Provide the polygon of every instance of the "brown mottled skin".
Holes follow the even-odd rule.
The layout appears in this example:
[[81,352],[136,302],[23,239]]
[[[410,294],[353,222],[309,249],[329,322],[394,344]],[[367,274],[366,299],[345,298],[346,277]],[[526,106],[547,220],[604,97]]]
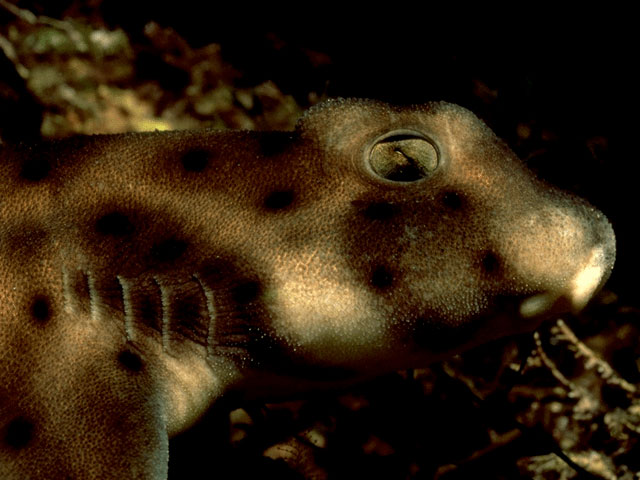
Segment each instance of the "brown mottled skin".
[[330,385],[430,362],[499,336],[535,328],[543,319],[566,310],[579,310],[608,277],[615,257],[614,234],[603,215],[585,202],[539,182],[483,123],[464,108],[442,103],[400,108],[370,101],[337,100],[310,109],[293,132],[164,132],[86,137],[0,148],[0,479],[167,478],[168,437],[194,423],[220,394],[232,388],[255,394],[283,393]]

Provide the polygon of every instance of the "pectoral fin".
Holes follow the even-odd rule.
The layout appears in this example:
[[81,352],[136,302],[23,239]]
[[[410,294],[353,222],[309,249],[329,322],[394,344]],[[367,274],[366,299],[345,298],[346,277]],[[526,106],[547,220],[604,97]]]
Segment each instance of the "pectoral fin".
[[30,351],[31,371],[22,364],[17,367],[22,371],[18,381],[10,374],[0,374],[0,380],[10,379],[0,389],[0,479],[165,479],[167,475],[168,453],[168,439],[162,401],[153,380],[153,376],[140,354],[127,347],[109,348],[105,345],[91,352],[85,346],[61,353],[57,349],[48,357],[46,350],[36,357]]

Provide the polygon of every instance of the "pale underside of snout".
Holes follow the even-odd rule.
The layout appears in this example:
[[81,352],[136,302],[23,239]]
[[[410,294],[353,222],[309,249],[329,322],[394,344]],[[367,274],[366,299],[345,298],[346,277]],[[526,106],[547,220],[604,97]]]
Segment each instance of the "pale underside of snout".
[[607,264],[605,250],[602,246],[597,246],[592,249],[591,253],[580,269],[570,279],[565,288],[536,294],[528,298],[521,303],[519,310],[520,315],[524,318],[538,317],[559,310],[567,309],[575,314],[582,310],[597,291],[608,276],[611,267]]
[[583,203],[570,203],[562,207],[556,206],[544,208],[516,219],[510,225],[509,232],[500,237],[501,245],[511,262],[510,267],[515,274],[527,280],[528,284],[535,292],[520,304],[519,313],[522,318],[529,319],[563,313],[577,313],[584,308],[592,297],[602,286],[611,273],[615,257],[615,238],[610,224],[601,213]]

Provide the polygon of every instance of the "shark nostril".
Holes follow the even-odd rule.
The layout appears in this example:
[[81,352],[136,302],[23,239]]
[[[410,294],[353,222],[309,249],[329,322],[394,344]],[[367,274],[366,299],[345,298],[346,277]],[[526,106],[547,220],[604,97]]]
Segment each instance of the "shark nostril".
[[540,320],[550,318],[555,315],[565,315],[575,311],[573,300],[569,296],[551,291],[536,293],[523,300],[520,304],[519,309],[520,316],[524,319],[536,319]]
[[524,318],[530,318],[537,317],[545,313],[549,312],[557,299],[558,297],[548,292],[543,292],[532,295],[521,302],[519,309],[520,316]]

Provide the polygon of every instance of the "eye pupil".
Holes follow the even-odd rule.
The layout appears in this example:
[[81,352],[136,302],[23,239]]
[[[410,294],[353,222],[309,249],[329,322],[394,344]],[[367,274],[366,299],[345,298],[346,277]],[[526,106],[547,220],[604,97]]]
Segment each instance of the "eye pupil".
[[420,136],[405,134],[399,134],[386,137],[376,143],[371,150],[369,157],[369,164],[374,173],[387,180],[398,182],[413,182],[429,176],[438,166],[438,154],[434,146],[427,140]]

